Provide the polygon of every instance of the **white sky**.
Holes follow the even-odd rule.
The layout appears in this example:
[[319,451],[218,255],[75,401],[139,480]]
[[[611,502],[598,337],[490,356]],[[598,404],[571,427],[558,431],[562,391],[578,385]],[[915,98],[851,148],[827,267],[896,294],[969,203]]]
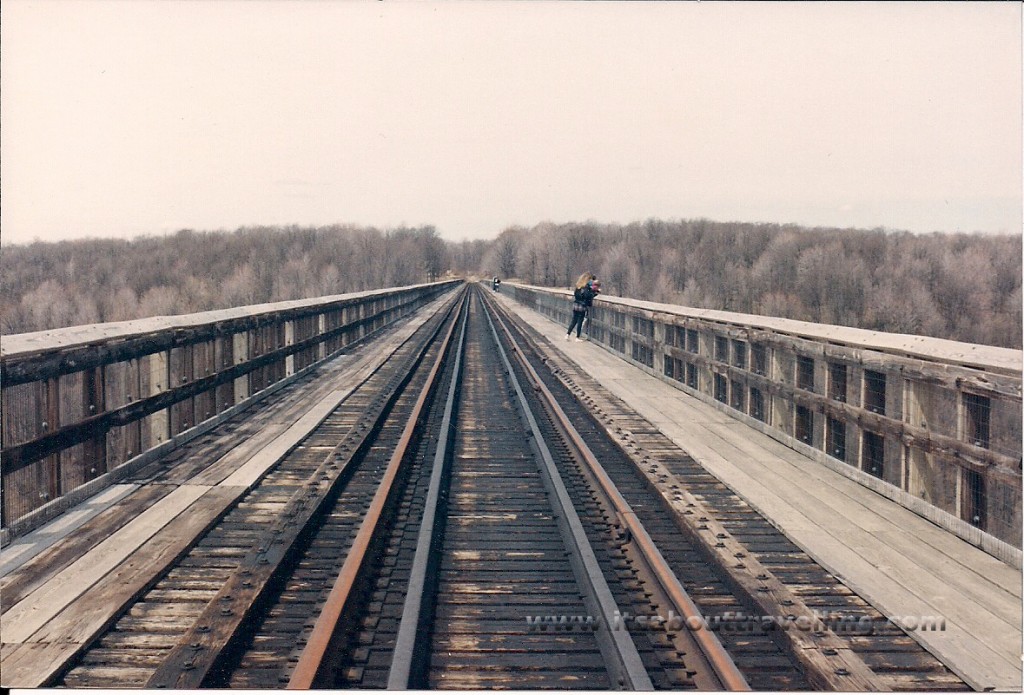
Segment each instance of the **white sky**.
[[259,224],[434,224],[446,239],[491,238],[508,225],[590,219],[625,223],[650,217],[758,221],[935,231],[1021,231],[1022,219],[1022,63],[1020,3],[811,3],[303,2],[4,0],[0,17],[0,194],[3,243],[91,236],[125,236]]

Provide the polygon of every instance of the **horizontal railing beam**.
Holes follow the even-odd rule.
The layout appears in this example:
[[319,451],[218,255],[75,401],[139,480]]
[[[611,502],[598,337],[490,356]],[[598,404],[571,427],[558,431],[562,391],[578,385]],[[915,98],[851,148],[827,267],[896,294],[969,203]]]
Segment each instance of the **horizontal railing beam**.
[[[673,306],[603,295],[592,308],[590,338],[617,356],[831,468],[883,494],[1002,557],[1020,557],[1020,550],[1005,552],[1007,542],[1019,549],[1022,509],[1021,416],[1023,351],[920,336],[893,334],[775,318]],[[504,283],[501,291],[557,321],[568,321],[572,296],[569,290]]]
[[68,328],[5,337],[0,362],[3,403],[3,444],[0,456],[3,528],[114,469],[217,417],[219,413],[255,399],[259,393],[336,354],[338,350],[421,306],[462,281],[453,280],[406,287],[176,316]]

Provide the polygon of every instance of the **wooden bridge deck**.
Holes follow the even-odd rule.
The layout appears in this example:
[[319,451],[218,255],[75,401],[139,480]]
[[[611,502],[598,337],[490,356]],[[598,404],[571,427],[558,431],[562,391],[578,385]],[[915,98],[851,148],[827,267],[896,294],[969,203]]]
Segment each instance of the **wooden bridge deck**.
[[596,380],[638,412],[771,521],[796,544],[888,617],[944,617],[945,630],[915,630],[910,634],[977,690],[1021,691],[1022,685],[1022,571],[997,559],[890,500],[841,475],[655,377],[629,365],[596,343],[565,342],[565,327],[499,293],[500,300],[589,373]]
[[[1021,572],[961,540],[924,519],[654,377],[637,370],[595,344],[564,342],[564,328],[499,294],[499,299],[612,392],[649,420],[766,517],[809,554],[887,616],[944,617],[945,630],[910,633],[974,688],[1021,691]],[[181,550],[182,544],[245,491],[265,468],[323,416],[365,372],[388,357],[392,348],[421,323],[427,312],[422,312],[384,338],[341,360],[302,394],[292,393],[265,406],[257,423],[230,433],[216,455],[173,477],[142,476],[112,487],[3,549],[0,561],[3,684],[38,685]]]
[[328,415],[331,410],[430,316],[431,311],[422,311],[380,339],[332,362],[320,371],[318,379],[265,403],[257,415],[238,428],[222,427],[209,436],[218,440],[208,456],[190,456],[192,463],[156,473],[157,465],[138,472],[127,483],[112,486],[42,527],[14,541],[0,552],[0,669],[3,686],[39,687],[74,653],[104,627],[133,596],[142,591],[207,526],[257,482],[261,475]]

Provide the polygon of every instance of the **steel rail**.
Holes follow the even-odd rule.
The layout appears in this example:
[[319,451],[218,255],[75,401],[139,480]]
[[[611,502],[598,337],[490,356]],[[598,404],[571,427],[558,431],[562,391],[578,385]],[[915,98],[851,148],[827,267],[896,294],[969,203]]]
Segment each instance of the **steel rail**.
[[[613,506],[617,517],[624,527],[632,536],[637,548],[676,610],[687,623],[703,624],[701,613],[631,508],[531,364],[520,354],[520,362],[533,382],[535,390],[539,393],[555,418],[579,452],[583,461]],[[691,631],[705,661],[721,682],[722,688],[733,691],[750,691],[750,686],[714,633],[706,628]],[[510,330],[501,318],[496,316],[498,322],[511,342],[515,343]]]
[[[284,511],[241,561],[190,628],[182,634],[146,683],[146,688],[198,689],[229,643],[235,640],[248,613],[248,609],[232,610],[233,605],[252,606],[265,595],[270,577],[277,574],[294,548],[302,529],[325,505],[331,490],[335,488],[353,463],[353,458],[367,446],[367,439],[363,439],[339,467],[334,461],[348,445],[344,439],[324,455],[315,473],[289,500]],[[430,337],[419,346],[415,333],[405,338],[396,350],[406,346],[413,346],[413,364],[420,364],[431,341],[439,335],[444,326],[443,318],[437,326],[429,329]],[[346,399],[367,383],[383,366],[378,366],[354,383]],[[439,314],[451,315],[460,299],[456,297],[441,307]],[[410,377],[406,376],[388,397],[389,403],[394,403]],[[282,454],[279,460],[286,461],[288,454]],[[254,581],[254,573],[264,579]],[[314,426],[303,437],[315,431]]]
[[628,630],[616,629],[620,613],[585,531],[549,449],[506,352],[501,343],[495,326],[489,315],[484,312],[497,345],[498,350],[533,436],[530,440],[544,463],[540,469],[569,552],[573,570],[581,587],[584,601],[590,610],[600,615],[604,629],[599,629],[596,634],[601,651],[607,659],[609,671],[619,686],[629,689],[649,691],[655,689]]
[[[433,386],[441,371],[459,316],[455,316],[443,340],[441,348],[414,406],[376,492],[362,521],[351,548],[295,667],[287,685],[287,689],[311,689],[318,675],[332,637],[351,595],[374,534],[380,522],[387,500],[390,495],[402,461],[406,454]],[[463,300],[459,315],[465,311],[466,304]]]
[[460,378],[468,323],[468,318],[463,323],[454,360],[453,373],[447,396],[437,445],[432,465],[431,475],[418,535],[417,543],[394,649],[394,655],[387,682],[387,690],[406,690],[412,688],[413,668],[417,653],[417,641],[422,635],[422,628],[427,617],[424,613],[429,568],[435,548],[442,484],[449,459],[449,443],[453,425],[452,419],[456,397],[460,387]]

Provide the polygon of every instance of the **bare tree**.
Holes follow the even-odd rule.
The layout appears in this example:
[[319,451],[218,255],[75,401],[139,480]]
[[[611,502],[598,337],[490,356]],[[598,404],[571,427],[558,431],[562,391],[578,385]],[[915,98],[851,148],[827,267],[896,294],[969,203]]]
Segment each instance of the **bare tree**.
[[516,273],[516,262],[521,240],[522,230],[518,228],[506,228],[498,237],[495,243],[496,253],[496,267],[499,274],[504,277],[514,277]]
[[320,227],[248,227],[229,232],[183,230],[165,237],[141,237],[132,241],[91,240],[4,246],[0,263],[0,328],[6,334],[100,321],[110,321],[409,284],[440,277],[448,269],[520,278],[532,284],[566,287],[584,270],[600,275],[609,294],[884,330],[910,332],[1008,347],[1021,347],[1021,239],[1020,235],[913,234],[882,230],[803,228],[792,225],[723,223],[705,219],[649,220],[622,225],[589,221],[507,228],[493,241],[445,242],[432,225],[385,230],[347,225]]

